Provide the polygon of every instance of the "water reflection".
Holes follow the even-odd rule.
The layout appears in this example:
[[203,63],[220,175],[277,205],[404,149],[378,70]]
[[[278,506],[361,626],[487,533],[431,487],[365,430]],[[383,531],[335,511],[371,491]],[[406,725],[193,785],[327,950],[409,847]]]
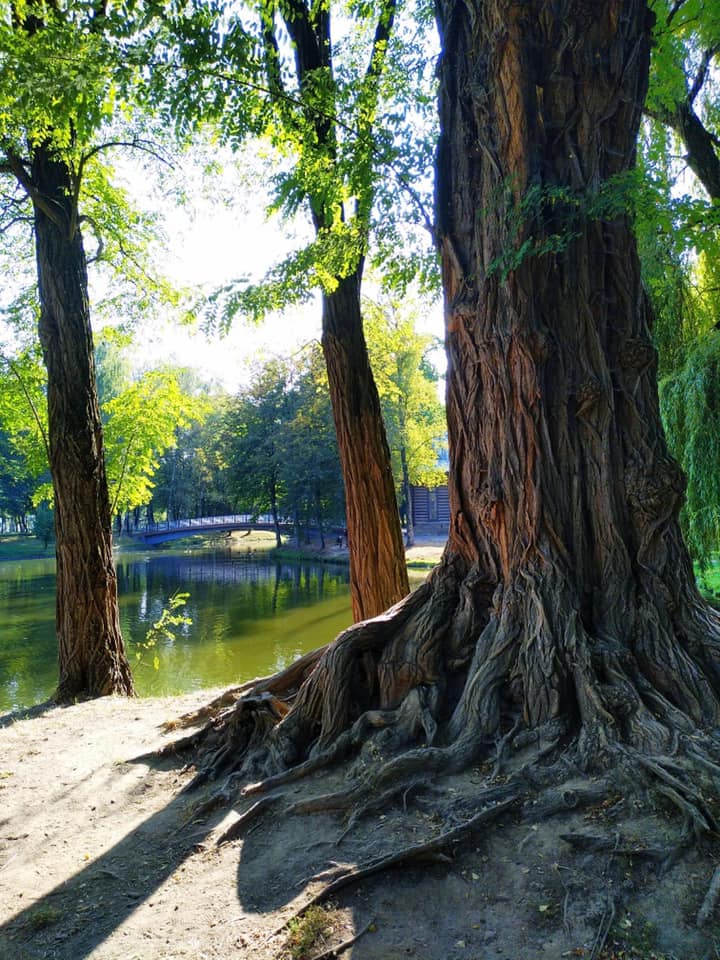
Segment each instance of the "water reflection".
[[[239,554],[226,550],[171,552],[117,556],[122,631],[128,645],[139,695],[171,694],[197,688],[239,682],[280,669],[301,654],[328,641],[351,622],[348,568],[306,563],[269,562],[260,554]],[[0,564],[0,711],[39,702],[51,695],[57,679],[54,622],[54,566],[46,560]],[[154,652],[135,657],[150,625],[158,619],[169,597],[177,591],[191,594],[185,610],[194,623],[177,628],[175,641],[162,640]],[[153,668],[153,653],[157,653],[160,668]]]

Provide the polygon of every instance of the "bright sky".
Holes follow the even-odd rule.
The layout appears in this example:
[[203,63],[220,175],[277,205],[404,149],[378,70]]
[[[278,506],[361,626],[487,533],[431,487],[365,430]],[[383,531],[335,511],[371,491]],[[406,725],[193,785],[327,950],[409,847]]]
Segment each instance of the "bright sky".
[[[300,245],[307,230],[303,225],[281,225],[277,217],[269,221],[265,214],[265,198],[251,184],[243,184],[231,167],[217,177],[216,196],[206,196],[211,180],[203,183],[199,164],[190,174],[190,202],[185,208],[172,207],[166,217],[166,230],[169,240],[168,248],[163,254],[163,268],[169,277],[179,284],[199,288],[207,293],[237,279],[259,280],[273,263]],[[320,334],[320,305],[309,304],[282,315],[272,316],[257,327],[238,318],[227,335],[205,334],[201,329],[154,323],[139,333],[140,354],[155,360],[160,356],[171,362],[196,368],[208,379],[220,381],[223,387],[232,391],[248,379],[249,370],[254,361],[267,358],[273,354],[285,355]],[[148,196],[146,203],[153,204],[153,196]]]
[[[312,229],[309,223],[285,224],[277,217],[268,219],[265,213],[267,200],[259,186],[260,173],[256,171],[245,184],[231,165],[219,176],[213,197],[206,195],[214,180],[201,181],[198,164],[195,171],[190,208],[172,208],[166,219],[166,230],[170,241],[162,264],[170,277],[180,283],[200,287],[207,292],[236,279],[260,280],[273,264],[310,239]],[[247,381],[252,364],[274,355],[287,356],[300,346],[320,336],[321,319],[319,297],[312,302],[269,317],[258,327],[238,318],[226,336],[204,334],[201,330],[154,323],[140,333],[140,354],[155,360],[160,356],[171,362],[197,368],[204,377],[220,382],[225,389],[233,391]],[[442,336],[442,317],[440,305],[418,324],[423,331]],[[444,357],[437,357],[436,366],[444,367]],[[158,200],[148,194],[147,203],[152,204]]]

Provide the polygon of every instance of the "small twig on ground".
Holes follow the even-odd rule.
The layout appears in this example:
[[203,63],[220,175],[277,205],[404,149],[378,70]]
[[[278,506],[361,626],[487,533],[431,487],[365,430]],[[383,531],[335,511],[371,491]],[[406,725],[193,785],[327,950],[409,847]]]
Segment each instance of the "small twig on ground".
[[330,960],[330,958],[335,957],[350,947],[355,943],[366,933],[372,928],[375,922],[375,918],[373,916],[363,928],[354,935],[341,943],[324,951],[320,954],[316,954],[313,960]]
[[602,915],[596,936],[591,951],[589,960],[596,960],[602,952],[606,941],[613,924],[615,916],[615,905],[613,899],[608,896],[608,900],[606,908]]
[[720,865],[714,871],[708,890],[697,915],[696,924],[697,928],[702,928],[709,920],[716,906],[718,898],[720,895]]

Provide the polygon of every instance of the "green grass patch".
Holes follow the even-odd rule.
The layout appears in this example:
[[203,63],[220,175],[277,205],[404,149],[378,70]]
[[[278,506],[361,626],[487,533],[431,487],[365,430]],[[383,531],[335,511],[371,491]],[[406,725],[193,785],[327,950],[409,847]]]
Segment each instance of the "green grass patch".
[[332,911],[326,908],[318,905],[312,905],[301,916],[292,920],[288,924],[287,956],[295,960],[305,960],[310,954],[327,936],[332,930]]
[[61,911],[53,907],[48,906],[36,909],[28,915],[26,923],[30,927],[34,929],[40,929],[50,925],[58,921],[62,916]]
[[29,534],[6,534],[0,536],[0,561],[7,560],[34,559],[54,556],[54,545],[50,543],[46,549],[42,541]]

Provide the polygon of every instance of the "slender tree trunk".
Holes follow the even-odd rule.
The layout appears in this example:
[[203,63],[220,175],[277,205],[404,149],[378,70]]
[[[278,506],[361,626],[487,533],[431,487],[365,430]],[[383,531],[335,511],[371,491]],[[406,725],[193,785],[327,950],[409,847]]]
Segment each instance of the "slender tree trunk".
[[323,523],[323,515],[320,491],[316,491],[315,497],[317,520],[321,546],[321,550],[325,550],[326,545],[324,528]]
[[[357,621],[372,617],[403,598],[409,591],[401,529],[393,482],[390,457],[380,405],[364,338],[360,298],[363,260],[360,255],[357,267],[347,276],[337,278],[337,288],[331,293],[323,293],[323,343],[346,498],[353,617]],[[286,9],[284,22],[295,47],[296,75],[302,93],[309,93],[313,105],[318,76],[323,84],[333,75],[331,20],[328,8],[301,1]],[[396,3],[390,2],[383,7],[376,28],[370,61],[365,74],[366,92],[380,80],[394,24]],[[335,165],[339,124],[330,118],[333,111],[319,111],[311,104],[306,116],[327,163],[335,168],[327,174],[343,182],[345,174]],[[308,195],[317,236],[335,226],[337,213],[323,189]],[[282,78],[270,67],[270,84],[273,91],[282,86]],[[371,143],[373,134],[372,121],[368,115],[364,132]],[[362,205],[369,210],[372,198],[366,194]],[[366,245],[369,228],[364,226],[362,245]],[[267,50],[271,64],[276,59],[272,47]],[[358,214],[358,227],[364,218]]]
[[279,548],[282,546],[282,538],[280,529],[276,489],[275,482],[271,480],[270,496],[271,514],[272,514],[274,530],[276,539],[276,547]]
[[[407,456],[407,450],[403,442],[400,448],[403,493],[406,505],[406,531],[405,546],[410,549],[415,543],[412,493]],[[401,420],[401,431],[404,432],[404,424]]]
[[339,281],[336,291],[323,297],[323,327],[322,344],[327,366],[330,391],[345,489],[353,614],[355,621],[365,620],[380,613],[397,602],[409,592],[401,529],[388,448],[377,390],[370,366],[363,331],[360,303],[360,271]]
[[95,382],[94,359],[87,290],[86,260],[74,206],[72,186],[67,165],[42,146],[34,148],[31,175],[34,194],[36,250],[40,304],[39,335],[48,376],[49,454],[55,501],[57,576],[57,627],[60,675],[57,696],[63,702],[82,695],[133,694],[133,683],[119,627],[116,577],[112,555],[111,520],[103,454],[102,432]]

